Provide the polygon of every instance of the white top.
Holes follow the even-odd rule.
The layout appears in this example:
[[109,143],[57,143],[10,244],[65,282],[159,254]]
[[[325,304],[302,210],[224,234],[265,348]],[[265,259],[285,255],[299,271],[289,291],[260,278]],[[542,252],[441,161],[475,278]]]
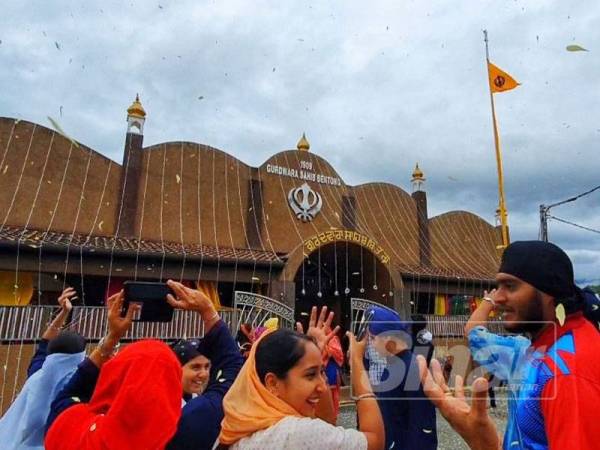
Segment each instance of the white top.
[[367,440],[365,435],[357,430],[334,426],[320,419],[292,417],[290,416],[283,419],[274,425],[267,429],[259,431],[237,442],[230,447],[231,450],[262,450],[272,448],[302,450],[367,450]]

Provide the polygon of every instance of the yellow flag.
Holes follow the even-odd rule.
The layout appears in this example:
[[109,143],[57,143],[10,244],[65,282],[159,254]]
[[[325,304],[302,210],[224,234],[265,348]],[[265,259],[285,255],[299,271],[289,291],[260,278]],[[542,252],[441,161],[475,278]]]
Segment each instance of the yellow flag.
[[502,92],[514,89],[520,84],[513,77],[496,66],[488,61],[488,68],[490,88],[493,93]]

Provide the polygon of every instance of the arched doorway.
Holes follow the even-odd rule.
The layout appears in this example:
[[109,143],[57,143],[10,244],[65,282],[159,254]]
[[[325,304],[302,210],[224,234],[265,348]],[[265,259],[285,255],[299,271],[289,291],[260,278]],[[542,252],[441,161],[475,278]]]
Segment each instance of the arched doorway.
[[295,320],[305,324],[308,320],[310,309],[313,305],[322,306],[327,305],[330,310],[335,312],[335,322],[345,330],[350,329],[351,315],[351,308],[350,299],[357,297],[367,299],[384,305],[393,308],[395,284],[387,266],[370,250],[356,243],[344,241],[328,243],[316,249],[306,256],[300,264],[294,277],[295,289]]

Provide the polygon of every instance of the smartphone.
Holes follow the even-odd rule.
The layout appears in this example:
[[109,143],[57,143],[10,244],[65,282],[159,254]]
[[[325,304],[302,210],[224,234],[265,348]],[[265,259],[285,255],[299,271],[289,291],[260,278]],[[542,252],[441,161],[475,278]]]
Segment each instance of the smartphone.
[[374,310],[368,310],[363,316],[358,328],[356,335],[356,339],[361,342],[365,337],[367,333],[369,324],[373,318],[374,314]]
[[167,301],[166,297],[169,293],[174,295],[174,292],[170,289],[166,283],[158,282],[148,282],[126,281],[124,284],[124,301],[121,316],[124,317],[131,302],[141,304],[141,310],[138,317],[133,321],[140,322],[171,322],[173,315],[173,308]]

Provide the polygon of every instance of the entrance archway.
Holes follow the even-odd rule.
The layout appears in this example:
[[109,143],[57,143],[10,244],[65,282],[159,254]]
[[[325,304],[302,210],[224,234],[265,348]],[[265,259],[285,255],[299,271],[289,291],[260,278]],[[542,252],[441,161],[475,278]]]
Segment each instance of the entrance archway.
[[343,329],[348,330],[352,319],[351,312],[351,297],[359,297],[394,308],[394,291],[401,286],[396,286],[388,268],[375,254],[368,249],[352,242],[342,241],[326,244],[316,249],[306,256],[300,264],[294,277],[295,289],[295,320],[306,324],[312,305],[327,306],[330,310],[335,312],[336,323],[341,325]]

